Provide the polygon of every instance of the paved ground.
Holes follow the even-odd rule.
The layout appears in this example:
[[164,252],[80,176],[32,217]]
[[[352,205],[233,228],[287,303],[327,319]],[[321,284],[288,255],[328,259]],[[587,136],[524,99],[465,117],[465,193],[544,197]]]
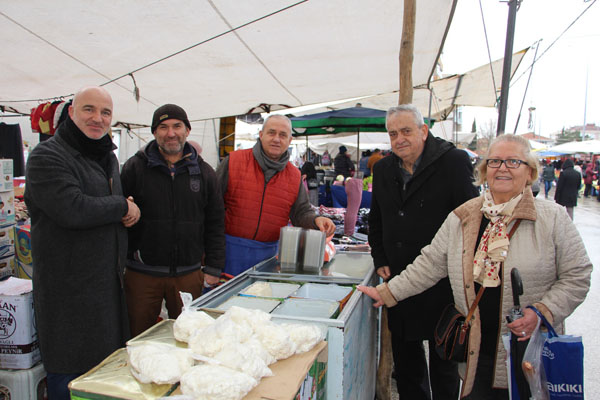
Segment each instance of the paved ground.
[[[584,387],[585,397],[589,399],[600,399],[600,349],[600,238],[600,202],[595,198],[580,198],[574,210],[574,222],[585,244],[589,256],[595,268],[592,274],[591,288],[585,301],[567,320],[566,325],[567,334],[583,336],[584,349],[585,353],[584,360]],[[396,382],[392,381],[392,400],[399,400],[396,390]],[[543,188],[538,197],[543,198]],[[553,189],[548,197],[553,198]]]

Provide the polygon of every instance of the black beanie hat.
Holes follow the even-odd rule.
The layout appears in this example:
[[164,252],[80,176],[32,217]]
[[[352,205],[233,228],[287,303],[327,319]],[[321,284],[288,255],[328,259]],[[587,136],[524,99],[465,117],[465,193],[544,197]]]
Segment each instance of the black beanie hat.
[[347,152],[347,148],[343,145],[341,146],[339,146],[339,152],[343,154]]
[[165,120],[171,119],[175,119],[180,120],[191,130],[191,126],[186,113],[182,108],[176,105],[172,104],[165,104],[157,109],[154,113],[152,121],[151,131],[153,133],[161,122]]

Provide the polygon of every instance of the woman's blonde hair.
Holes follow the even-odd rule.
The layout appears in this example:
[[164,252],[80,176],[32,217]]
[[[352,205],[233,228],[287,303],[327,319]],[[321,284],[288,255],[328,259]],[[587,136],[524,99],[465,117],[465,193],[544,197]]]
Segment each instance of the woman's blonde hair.
[[479,162],[475,169],[475,185],[481,185],[485,183],[487,178],[487,165],[486,161],[489,157],[491,150],[496,143],[505,142],[514,143],[521,147],[524,155],[524,161],[526,161],[531,170],[531,175],[527,182],[527,185],[531,185],[534,181],[538,179],[539,173],[539,163],[535,155],[531,152],[531,148],[528,140],[519,135],[507,134],[503,134],[492,141],[485,156]]

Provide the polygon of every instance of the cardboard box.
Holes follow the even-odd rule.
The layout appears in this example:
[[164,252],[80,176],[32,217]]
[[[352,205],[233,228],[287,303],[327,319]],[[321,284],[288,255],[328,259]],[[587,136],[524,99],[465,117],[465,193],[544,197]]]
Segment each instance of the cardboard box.
[[0,191],[8,191],[13,190],[13,159],[0,159]]
[[14,192],[11,185],[11,191],[6,191],[0,192],[0,225],[10,224],[15,222],[14,197]]
[[[11,276],[15,275],[15,258],[14,254],[4,257],[0,257],[0,279],[5,278],[3,277]],[[0,331],[1,329],[1,322],[0,324]]]
[[11,277],[6,280],[0,282],[0,368],[7,369],[28,369],[41,360],[34,319],[32,281],[21,279]]
[[0,225],[0,257],[4,257],[15,254],[15,241],[14,239],[15,235],[14,224],[8,224],[6,225]]
[[31,237],[30,230],[32,226],[28,225],[15,226],[15,232],[14,236],[17,260],[21,263],[25,265],[32,266],[31,243]]
[[[0,370],[0,399],[21,400],[47,400],[47,393],[46,372],[42,363],[39,363],[32,368],[24,370]],[[3,393],[6,397],[2,397]]]
[[22,263],[18,260],[15,260],[14,267],[14,276],[21,279],[27,279],[31,280],[33,275],[33,266],[31,265],[26,264]]
[[287,359],[279,361],[269,366],[274,374],[272,377],[264,377],[255,388],[244,397],[244,400],[260,400],[264,399],[275,400],[310,400],[325,399],[326,384],[325,379],[327,367],[327,342],[323,341],[309,351],[305,353],[295,355]]

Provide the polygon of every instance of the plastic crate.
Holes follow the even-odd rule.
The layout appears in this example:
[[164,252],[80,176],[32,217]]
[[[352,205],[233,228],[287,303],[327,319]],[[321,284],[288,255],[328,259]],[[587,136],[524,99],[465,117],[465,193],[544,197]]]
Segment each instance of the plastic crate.
[[0,400],[47,400],[46,372],[41,362],[31,368],[23,370],[6,370],[0,369]]

